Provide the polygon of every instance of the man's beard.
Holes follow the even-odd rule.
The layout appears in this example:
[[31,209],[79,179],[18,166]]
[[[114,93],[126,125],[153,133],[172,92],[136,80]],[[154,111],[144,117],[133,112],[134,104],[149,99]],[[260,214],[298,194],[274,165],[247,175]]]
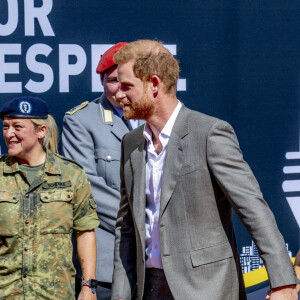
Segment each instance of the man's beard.
[[124,107],[123,114],[126,119],[137,119],[148,120],[151,116],[153,113],[155,109],[155,101],[153,100],[143,92],[143,96],[138,100],[133,102],[134,103],[127,103],[130,105],[126,107]]

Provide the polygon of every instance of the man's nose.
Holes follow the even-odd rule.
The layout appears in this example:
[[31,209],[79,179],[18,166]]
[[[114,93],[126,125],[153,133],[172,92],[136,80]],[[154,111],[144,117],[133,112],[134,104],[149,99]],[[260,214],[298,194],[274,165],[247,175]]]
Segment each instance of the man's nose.
[[122,92],[121,88],[119,88],[116,94],[116,99],[120,101],[121,100],[125,97],[125,93],[123,92]]

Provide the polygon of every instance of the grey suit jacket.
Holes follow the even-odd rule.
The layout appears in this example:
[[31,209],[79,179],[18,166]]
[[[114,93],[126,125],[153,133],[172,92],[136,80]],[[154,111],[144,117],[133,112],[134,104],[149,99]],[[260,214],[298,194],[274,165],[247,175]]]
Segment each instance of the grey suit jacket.
[[[263,198],[259,186],[248,165],[243,159],[234,131],[228,123],[188,109],[183,106],[176,120],[169,141],[162,181],[160,212],[160,234],[161,254],[164,271],[172,293],[175,299],[231,300],[246,299],[245,291],[234,234],[232,220],[232,208],[234,209],[255,242],[268,271],[271,287],[292,284],[297,282],[283,239],[277,228],[274,217]],[[121,199],[116,228],[116,232],[112,299],[120,298],[129,299],[137,283],[138,299],[142,299],[145,275],[145,141],[141,127],[124,136],[122,147],[121,170]]]
[[[96,279],[99,281],[108,282],[112,282],[114,238],[114,234],[116,218],[119,207],[120,195],[120,169],[121,141],[125,133],[129,131],[122,119],[117,114],[104,95],[96,99],[83,108],[71,115],[66,114],[63,121],[62,144],[63,155],[76,161],[82,165],[90,181],[97,206],[97,211],[100,222],[100,227],[95,229],[97,248],[97,258]],[[77,277],[81,277],[81,272],[77,264]]]

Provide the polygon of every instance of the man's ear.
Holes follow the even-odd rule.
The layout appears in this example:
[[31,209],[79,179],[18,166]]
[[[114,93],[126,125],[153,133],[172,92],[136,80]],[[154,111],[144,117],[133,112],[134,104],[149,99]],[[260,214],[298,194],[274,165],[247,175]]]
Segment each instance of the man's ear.
[[161,83],[160,79],[157,75],[153,75],[150,80],[151,82],[151,89],[154,95],[156,96],[160,87],[160,83]]

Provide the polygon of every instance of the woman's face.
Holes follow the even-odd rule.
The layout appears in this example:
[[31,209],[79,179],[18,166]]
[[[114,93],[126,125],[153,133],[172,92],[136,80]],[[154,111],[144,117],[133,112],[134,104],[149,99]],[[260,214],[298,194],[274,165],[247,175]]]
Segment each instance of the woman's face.
[[22,159],[26,161],[30,156],[35,154],[42,149],[42,144],[41,146],[40,139],[44,138],[43,132],[35,129],[34,125],[30,119],[20,118],[13,118],[5,117],[3,121],[3,136],[5,140],[8,150],[8,154],[11,156],[17,157],[22,164]]

